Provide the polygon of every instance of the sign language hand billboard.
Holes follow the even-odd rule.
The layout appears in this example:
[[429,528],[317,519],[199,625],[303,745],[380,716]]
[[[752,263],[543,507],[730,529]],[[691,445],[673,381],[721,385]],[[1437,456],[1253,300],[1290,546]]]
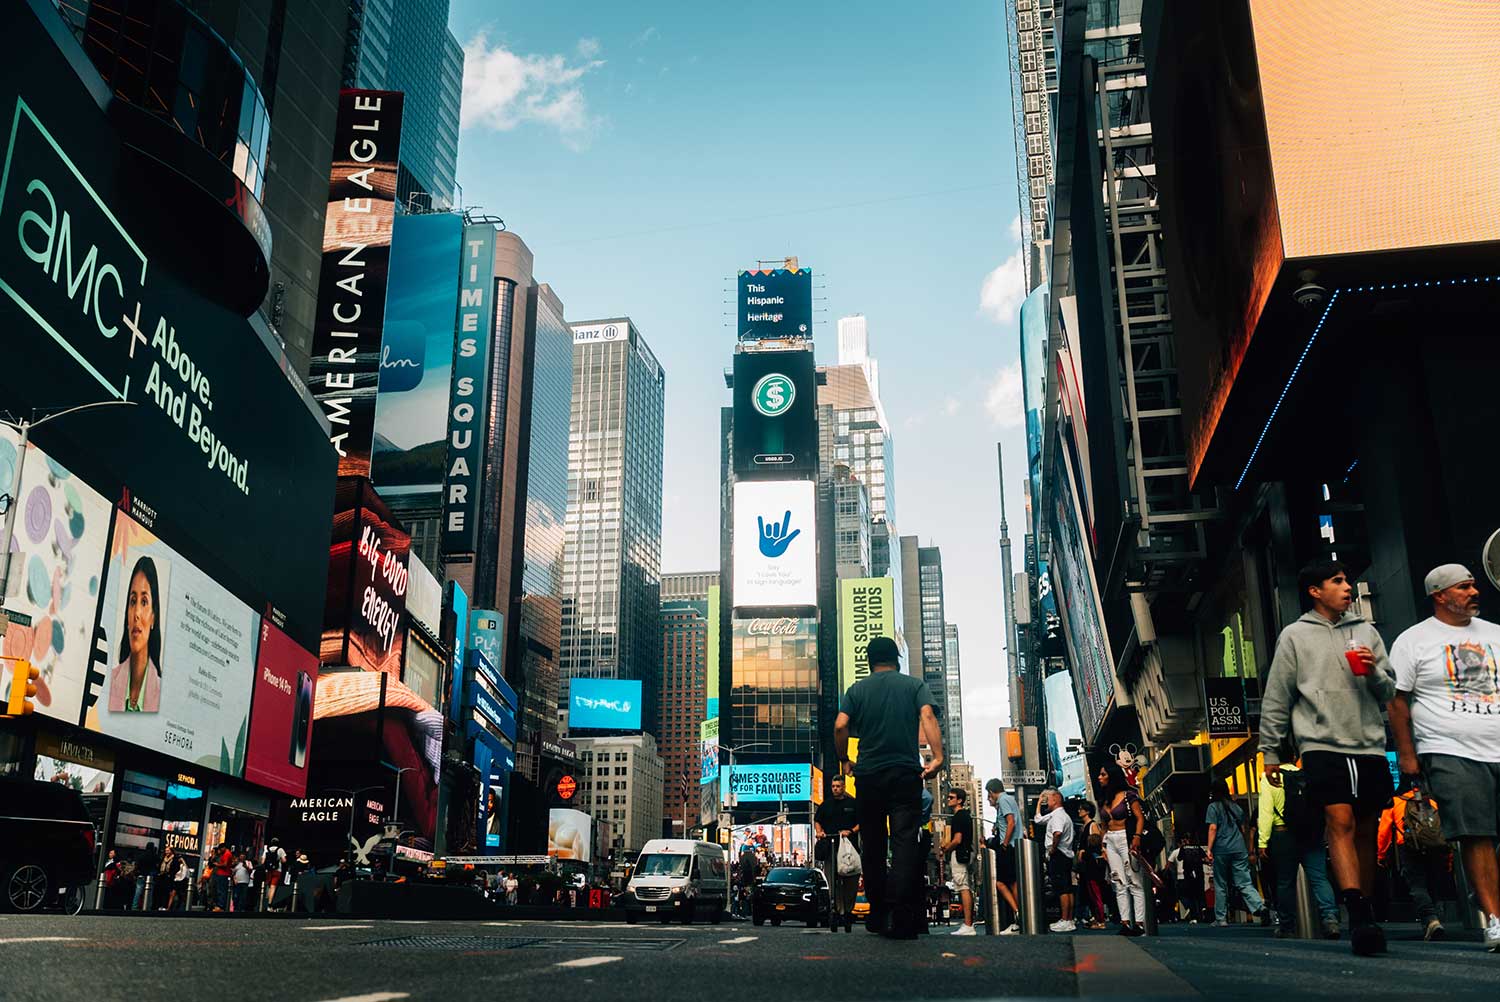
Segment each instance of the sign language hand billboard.
[[787,607],[810,606],[817,604],[816,575],[815,488],[811,481],[739,481],[734,488],[734,545],[733,602],[736,607]]

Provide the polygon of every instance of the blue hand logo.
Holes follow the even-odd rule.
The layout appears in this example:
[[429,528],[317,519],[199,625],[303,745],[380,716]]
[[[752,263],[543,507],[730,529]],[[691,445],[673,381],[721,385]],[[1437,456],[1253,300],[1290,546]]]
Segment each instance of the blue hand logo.
[[789,531],[791,514],[788,509],[781,523],[774,522],[768,527],[763,517],[758,516],[758,520],[760,532],[759,549],[764,556],[774,559],[783,555],[789,545],[800,533],[801,529]]

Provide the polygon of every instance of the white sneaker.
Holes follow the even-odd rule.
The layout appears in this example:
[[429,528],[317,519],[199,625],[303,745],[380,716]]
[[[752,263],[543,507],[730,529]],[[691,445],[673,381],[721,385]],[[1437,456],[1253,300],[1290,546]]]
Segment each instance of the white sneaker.
[[1484,941],[1488,951],[1500,953],[1500,915],[1491,915],[1484,932]]
[[1076,932],[1076,923],[1070,920],[1061,920],[1051,923],[1048,927],[1050,931],[1057,933]]
[[976,929],[971,925],[962,924],[950,935],[957,936],[973,936],[977,935]]
[[1019,935],[1021,931],[1020,927],[1018,923],[1014,923],[1003,930],[998,934],[1004,936]]

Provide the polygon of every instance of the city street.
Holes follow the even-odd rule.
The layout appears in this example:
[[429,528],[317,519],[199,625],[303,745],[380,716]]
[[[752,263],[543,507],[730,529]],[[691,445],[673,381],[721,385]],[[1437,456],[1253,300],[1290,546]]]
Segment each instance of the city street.
[[1385,959],[1355,960],[1344,943],[1273,941],[1264,930],[1173,926],[1160,939],[1128,940],[1106,932],[1074,936],[949,938],[940,932],[913,942],[885,942],[856,929],[853,934],[744,924],[641,926],[607,923],[205,919],[43,916],[0,919],[0,997],[12,1002],[83,998],[95,1002],[156,998],[328,1000],[454,1000],[467,998],[700,1000],[715,997],[792,1000],[964,998],[1350,998],[1429,994],[1438,983],[1447,998],[1494,998],[1500,965],[1473,942],[1421,943],[1413,927],[1392,926],[1392,950]]

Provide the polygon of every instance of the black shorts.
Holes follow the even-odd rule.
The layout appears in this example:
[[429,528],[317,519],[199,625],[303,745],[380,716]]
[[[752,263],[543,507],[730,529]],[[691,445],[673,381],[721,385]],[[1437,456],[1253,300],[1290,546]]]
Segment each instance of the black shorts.
[[996,850],[996,880],[1001,883],[1008,884],[1015,884],[1017,880],[1016,850],[1014,845],[1003,845]]
[[1383,755],[1347,755],[1334,752],[1310,751],[1302,754],[1302,765],[1310,801],[1320,806],[1351,805],[1357,818],[1366,818],[1378,815],[1391,805],[1393,789],[1387,758]]
[[1053,894],[1072,894],[1072,880],[1073,858],[1058,851],[1049,855],[1047,861],[1048,872],[1051,879]]

